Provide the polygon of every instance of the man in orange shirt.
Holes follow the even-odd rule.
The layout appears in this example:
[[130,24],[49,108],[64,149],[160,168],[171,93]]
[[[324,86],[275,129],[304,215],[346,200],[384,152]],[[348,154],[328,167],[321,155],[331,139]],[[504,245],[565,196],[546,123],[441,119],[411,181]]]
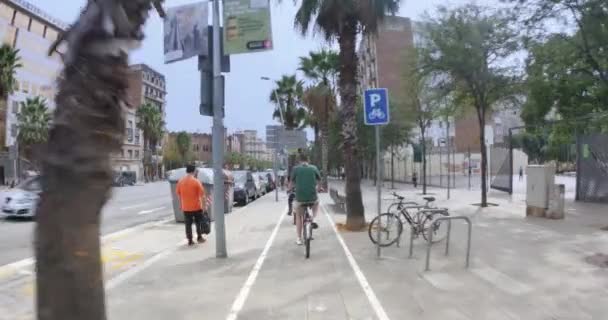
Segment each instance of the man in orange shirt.
[[192,233],[192,223],[196,222],[197,240],[200,243],[206,242],[202,235],[201,225],[203,221],[203,211],[206,210],[206,200],[205,191],[201,183],[197,178],[197,173],[194,165],[188,165],[186,169],[187,175],[178,181],[176,188],[176,192],[180,200],[181,208],[185,216],[185,222],[186,234],[189,246],[194,245]]

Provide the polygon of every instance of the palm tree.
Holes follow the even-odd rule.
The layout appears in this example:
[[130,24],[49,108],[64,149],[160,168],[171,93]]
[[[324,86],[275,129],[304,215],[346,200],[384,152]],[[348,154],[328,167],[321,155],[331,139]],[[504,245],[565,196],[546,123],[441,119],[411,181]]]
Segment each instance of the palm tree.
[[321,162],[323,174],[323,187],[327,190],[328,156],[329,123],[333,113],[335,104],[336,104],[333,85],[334,80],[339,70],[339,56],[336,52],[329,50],[322,50],[318,52],[310,52],[308,57],[300,57],[300,66],[299,70],[303,72],[306,77],[313,82],[314,87],[307,89],[304,98],[304,104],[309,107],[315,120],[313,121],[315,130],[315,143],[318,143],[318,131],[321,130]]
[[274,119],[282,120],[284,125],[287,130],[292,130],[302,128],[305,124],[306,110],[301,107],[302,97],[304,90],[304,86],[303,82],[297,79],[296,75],[284,75],[280,80],[276,81],[276,88],[271,92],[269,100],[277,106],[273,114]]
[[17,69],[23,66],[20,62],[19,50],[12,47],[4,43],[0,48],[0,141],[5,141],[7,105],[7,100],[10,94],[12,94],[16,87],[17,82],[15,76]]
[[33,98],[27,98],[25,102],[21,102],[21,109],[17,117],[19,131],[17,138],[19,146],[24,152],[26,158],[31,161],[33,160],[32,149],[35,146],[46,142],[48,138],[51,119],[51,116],[47,107],[45,99],[38,97]]
[[152,155],[156,155],[156,148],[164,133],[165,124],[162,113],[158,107],[150,103],[145,103],[138,108],[136,114],[138,120],[137,125],[138,128],[143,131],[143,136],[145,153],[144,160],[144,165],[147,169],[147,173],[146,178],[152,177],[156,179],[158,168],[158,164],[154,164],[152,161]]
[[128,102],[129,50],[143,38],[142,29],[152,5],[155,0],[121,1],[99,0],[89,0],[79,17],[63,35],[51,46],[49,54],[54,54],[57,47],[65,40],[64,68],[57,81],[58,90],[52,126],[42,159],[42,193],[37,211],[35,236],[36,268],[36,307],[38,320],[75,320],[79,319],[106,320],[103,274],[100,245],[100,219],[102,209],[110,195],[113,176],[110,156],[119,151],[124,140],[125,124],[122,107]]
[[340,101],[341,105],[340,114],[342,121],[342,131],[345,162],[346,184],[347,228],[358,230],[365,227],[365,221],[360,182],[360,170],[357,146],[357,127],[356,116],[358,59],[356,53],[356,42],[358,33],[375,34],[379,23],[388,12],[394,14],[398,9],[400,0],[378,0],[374,1],[364,0],[303,0],[296,14],[294,21],[295,25],[304,34],[308,33],[312,26],[328,40],[337,39],[340,48],[339,59],[340,64],[339,81]]
[[187,157],[190,150],[191,144],[191,139],[190,135],[186,132],[182,131],[177,134],[176,139],[176,144],[178,152],[179,153],[182,160],[183,164],[188,161]]

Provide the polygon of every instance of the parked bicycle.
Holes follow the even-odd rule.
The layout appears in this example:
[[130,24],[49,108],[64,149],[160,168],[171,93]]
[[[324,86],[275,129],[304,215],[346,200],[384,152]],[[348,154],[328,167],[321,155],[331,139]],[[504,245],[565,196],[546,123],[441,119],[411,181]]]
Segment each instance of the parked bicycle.
[[433,223],[438,216],[449,216],[448,208],[438,208],[434,205],[435,197],[422,197],[426,202],[423,206],[413,201],[405,201],[405,197],[392,193],[397,201],[390,205],[386,213],[374,218],[370,224],[368,230],[369,239],[375,244],[379,244],[376,238],[380,228],[380,246],[384,247],[391,246],[399,240],[403,231],[403,220],[409,224],[416,238],[421,234],[427,242],[428,232],[429,228],[433,227],[433,242],[441,241],[445,237],[447,228],[444,224],[434,225]]

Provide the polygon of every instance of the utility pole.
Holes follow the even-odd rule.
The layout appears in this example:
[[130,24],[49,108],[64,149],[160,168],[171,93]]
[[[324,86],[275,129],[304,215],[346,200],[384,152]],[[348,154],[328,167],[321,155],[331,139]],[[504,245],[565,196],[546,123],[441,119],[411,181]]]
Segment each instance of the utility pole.
[[[213,125],[212,132],[213,164],[214,177],[213,210],[215,217],[216,253],[216,258],[226,258],[227,254],[225,228],[224,201],[224,175],[223,171],[224,145],[223,105],[221,104],[223,92],[220,86],[213,85]],[[213,24],[213,33],[212,37],[213,47],[212,58],[213,66],[213,78],[214,84],[221,80],[221,62],[220,25],[219,21],[220,17],[220,0],[213,0],[213,10],[212,14]]]

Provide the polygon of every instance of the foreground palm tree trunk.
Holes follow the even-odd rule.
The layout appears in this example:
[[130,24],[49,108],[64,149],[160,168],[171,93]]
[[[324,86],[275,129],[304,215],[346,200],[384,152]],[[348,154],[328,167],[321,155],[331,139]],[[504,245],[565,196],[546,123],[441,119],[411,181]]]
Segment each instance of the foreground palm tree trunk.
[[[43,191],[38,209],[36,232],[37,312],[39,320],[106,320],[102,266],[100,256],[100,212],[110,194],[112,179],[110,154],[119,150],[123,139],[124,129],[122,107],[127,101],[128,50],[144,37],[139,31],[144,23],[151,5],[149,0],[110,1],[90,0],[80,17],[62,39],[67,41],[68,47],[65,57],[65,67],[58,81],[59,91],[56,98],[57,107],[42,166]],[[55,51],[56,44],[50,50]]]
[[355,46],[357,31],[357,20],[352,18],[348,18],[342,28],[342,32],[339,37],[340,57],[340,76],[339,83],[342,106],[341,111],[343,122],[342,132],[344,144],[344,154],[346,181],[346,198],[347,218],[346,227],[351,230],[362,230],[365,226],[365,221],[360,182],[359,159],[357,147],[356,95],[357,85],[357,59]]

